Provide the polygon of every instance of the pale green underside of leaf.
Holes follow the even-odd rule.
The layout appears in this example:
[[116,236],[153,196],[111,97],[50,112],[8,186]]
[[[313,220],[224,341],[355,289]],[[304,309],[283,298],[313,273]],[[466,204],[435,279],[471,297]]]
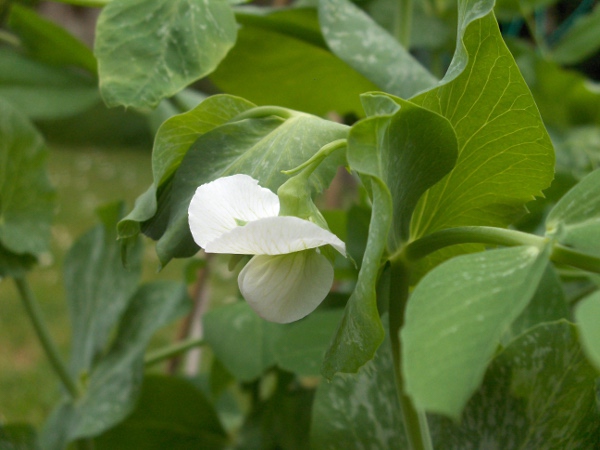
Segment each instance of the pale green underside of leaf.
[[532,247],[523,246],[460,256],[443,263],[425,276],[414,290],[408,302],[404,325],[401,332],[403,367],[406,392],[413,400],[417,408],[439,413],[458,419],[466,402],[482,381],[487,364],[499,344],[502,335],[525,308],[533,295],[548,263],[548,249],[542,250]]
[[579,329],[582,345],[591,363],[595,365],[596,369],[600,372],[600,292],[596,292],[582,300],[578,304],[574,313],[577,324]]
[[17,257],[31,258],[49,250],[50,228],[54,210],[55,193],[48,179],[45,166],[47,154],[42,137],[24,115],[9,103],[0,98],[0,246]]
[[596,404],[595,386],[598,373],[589,365],[581,351],[575,327],[564,321],[540,324],[511,343],[492,363],[482,386],[467,405],[459,425],[447,419],[431,418],[430,423],[435,447],[451,450],[506,449],[540,449],[595,450],[600,439],[600,416]]
[[228,3],[223,0],[122,0],[109,3],[103,10],[98,20],[95,53],[97,57],[101,92],[108,106],[124,105],[142,108],[155,107],[162,98],[172,96],[192,82],[199,79],[213,71],[235,42],[237,30],[233,12]]
[[416,97],[413,101],[446,117],[454,127],[459,142],[459,158],[454,170],[423,196],[413,216],[411,235],[416,238],[440,229],[464,225],[507,226],[525,211],[523,205],[550,185],[553,175],[554,156],[551,143],[530,93],[501,37],[494,17],[492,13],[467,24],[462,42],[468,55],[468,63],[458,75],[454,72],[459,65],[465,63],[466,56],[457,51],[451,68],[439,87]]

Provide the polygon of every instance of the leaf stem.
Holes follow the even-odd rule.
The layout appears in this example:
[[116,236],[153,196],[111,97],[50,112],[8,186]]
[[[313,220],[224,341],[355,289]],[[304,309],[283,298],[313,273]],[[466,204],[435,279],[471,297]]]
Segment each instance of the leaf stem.
[[199,338],[182,341],[159,349],[148,353],[145,358],[144,363],[146,367],[151,366],[184,353],[193,348],[205,345],[206,343],[203,339]]
[[397,393],[401,408],[404,425],[411,450],[433,450],[427,419],[425,413],[417,409],[404,390],[404,386],[402,374],[402,364],[400,338],[400,330],[404,321],[404,313],[408,296],[410,277],[403,261],[398,259],[392,261],[391,278],[394,282],[390,285],[389,310],[389,328],[394,366],[394,372]]
[[282,171],[283,174],[288,175],[294,175],[300,172],[304,169],[310,166],[312,166],[313,171],[320,163],[324,159],[335,151],[339,149],[343,148],[347,146],[347,139],[338,139],[327,144],[320,148],[313,156],[303,163],[297,167],[289,170]]
[[306,114],[299,112],[282,107],[274,106],[259,106],[243,112],[235,117],[231,122],[235,122],[240,121],[246,119],[254,119],[263,118],[271,116],[276,116],[285,119],[289,119],[301,115]]
[[103,7],[109,4],[113,0],[53,0],[60,3],[68,4],[76,6],[91,7]]
[[69,394],[74,399],[78,399],[81,394],[76,382],[72,378],[62,360],[56,345],[52,339],[43,318],[41,309],[26,279],[21,276],[13,278],[23,303],[25,309],[34,328],[38,338],[55,372]]
[[413,9],[413,0],[397,0],[396,13],[394,28],[395,35],[398,40],[406,50],[409,50],[411,33]]

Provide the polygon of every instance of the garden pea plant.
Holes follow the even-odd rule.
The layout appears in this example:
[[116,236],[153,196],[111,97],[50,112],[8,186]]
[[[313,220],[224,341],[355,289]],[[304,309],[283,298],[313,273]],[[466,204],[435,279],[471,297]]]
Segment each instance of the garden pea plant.
[[[582,67],[600,48],[600,8],[589,1],[558,23],[547,19],[559,10],[556,1],[431,0],[310,0],[266,6],[223,0],[63,0],[79,7],[100,8],[93,51],[59,26],[40,16],[29,2],[0,2],[0,276],[15,285],[60,387],[61,397],[40,428],[0,418],[0,449],[493,449],[598,449],[600,443],[600,169],[600,89]],[[56,347],[27,277],[49,248],[56,195],[47,175],[44,136],[50,118],[67,121],[100,103],[145,116],[153,132],[152,183],[129,208],[117,202],[98,209],[99,224],[72,244],[62,267],[73,336],[68,358]],[[153,245],[162,270],[174,259],[187,258],[195,277],[174,281],[140,281],[144,246]],[[202,326],[203,336],[184,335],[165,348],[146,348],[159,329],[185,318]],[[176,360],[202,347],[202,358],[191,373],[176,368]],[[201,307],[190,308],[194,289],[204,291]],[[172,361],[168,374],[157,364]]]

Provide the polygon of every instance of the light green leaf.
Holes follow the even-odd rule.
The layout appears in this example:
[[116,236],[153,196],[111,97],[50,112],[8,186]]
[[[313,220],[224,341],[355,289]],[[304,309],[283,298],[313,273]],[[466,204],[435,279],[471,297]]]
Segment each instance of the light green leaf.
[[170,97],[188,85],[213,71],[236,41],[236,24],[231,7],[225,0],[116,0],[109,3],[103,10],[98,20],[95,45],[100,81],[100,89],[105,102],[110,106],[122,105],[142,108],[155,107],[162,98]]
[[429,72],[392,36],[371,19],[367,14],[348,0],[320,0],[319,5],[319,19],[322,31],[329,48],[340,58],[384,91],[404,98],[408,98],[437,84],[435,77]]
[[[275,359],[272,349],[273,344],[281,333],[284,326],[265,321],[261,318],[250,308],[246,302],[239,302],[234,304],[221,307],[209,312],[203,317],[204,331],[204,336],[211,349],[227,370],[238,380],[244,382],[252,381],[260,376],[266,369],[275,364]],[[226,334],[222,330],[227,330]]]
[[119,244],[116,240],[116,225],[122,205],[115,204],[103,209],[104,223],[95,227],[80,238],[72,247],[66,257],[64,267],[65,284],[73,331],[71,362],[71,370],[76,377],[89,372],[96,357],[104,351],[112,330],[126,309],[136,288],[141,272],[142,244],[139,238],[131,250],[128,269],[124,268],[121,263]]
[[591,362],[600,372],[600,292],[595,292],[579,302],[575,309],[574,314],[579,330],[582,346]]
[[588,253],[600,254],[600,216],[600,170],[596,170],[585,177],[574,187],[562,197],[548,215],[546,222],[546,235],[556,239],[562,244],[573,247]]
[[1,264],[0,275],[8,273],[11,269],[12,263],[18,263],[25,268],[32,263],[33,259],[49,249],[50,228],[54,210],[55,193],[48,179],[45,166],[47,154],[42,138],[27,118],[9,104],[0,98],[0,252]]
[[559,64],[568,65],[580,62],[591,56],[600,49],[600,6],[596,5],[593,11],[586,15],[582,16],[571,26],[567,32],[551,50],[550,58]]
[[384,338],[384,330],[378,313],[376,291],[381,261],[385,250],[387,237],[392,219],[392,207],[390,194],[386,186],[377,178],[366,175],[362,178],[370,185],[373,203],[367,245],[355,289],[349,299],[345,309],[344,315],[333,340],[326,354],[321,371],[326,378],[330,379],[338,372],[357,372],[361,366],[371,360]]
[[290,371],[301,376],[320,376],[320,369],[326,351],[339,323],[342,316],[340,309],[332,310],[316,311],[300,321],[291,324],[283,328],[281,336],[274,344],[272,349],[275,361],[282,369]]
[[315,11],[311,9],[290,9],[263,15],[254,14],[245,11],[236,15],[242,25],[236,45],[210,78],[223,91],[244,97],[259,105],[278,105],[322,116],[334,111],[340,114],[361,113],[359,94],[378,88],[330,52],[327,48],[319,31]]
[[463,7],[472,6],[463,12],[459,24],[467,25],[449,71],[439,87],[412,99],[415,103],[439,113],[450,121],[456,133],[459,145],[458,161],[453,171],[424,195],[416,209],[411,226],[411,237],[416,238],[440,229],[466,225],[507,226],[525,212],[524,205],[549,186],[553,176],[554,157],[551,143],[528,89],[511,55],[503,41],[492,13],[481,17],[483,2],[462,2]]
[[311,448],[315,450],[341,450],[362,448],[377,450],[400,449],[409,448],[404,432],[394,378],[391,350],[388,337],[379,348],[374,358],[368,362],[355,374],[336,374],[330,382],[319,383],[313,405],[311,432]]
[[29,58],[6,48],[0,48],[0,65],[3,69],[0,73],[0,96],[9,101],[16,106],[31,119],[55,119],[67,117],[85,111],[100,101],[96,81],[90,77],[64,67],[59,67],[43,63]]
[[435,447],[452,450],[493,448],[498,449],[537,449],[594,450],[600,440],[600,415],[596,406],[595,389],[597,374],[582,355],[575,327],[564,321],[539,325],[511,343],[491,364],[482,387],[473,397],[464,411],[460,426],[447,419],[430,420]]
[[[191,256],[199,249],[192,239],[188,223],[188,209],[191,198],[198,186],[220,177],[240,173],[249,175],[258,180],[260,185],[276,192],[278,188],[288,178],[280,171],[294,168],[307,160],[325,144],[346,137],[348,127],[310,115],[289,111],[290,117],[286,119],[277,116],[231,121],[201,136],[186,154],[174,176],[172,187],[160,196],[157,214],[144,225],[144,232],[158,241],[157,252],[163,266],[173,257]],[[323,162],[310,178],[312,192],[320,192],[329,185],[342,158],[335,154]]]
[[194,448],[219,450],[226,446],[226,435],[212,406],[206,397],[188,381],[175,377],[153,375],[145,378],[141,396],[135,410],[126,420],[95,440],[95,447],[99,450],[129,450],[133,449],[156,450],[188,450]]
[[88,47],[65,30],[52,22],[43,18],[31,9],[14,3],[11,8],[8,23],[11,29],[15,31],[31,56],[42,62],[66,66],[75,66],[85,69],[91,74],[96,75],[97,67],[96,60],[92,52]]
[[216,95],[206,99],[190,111],[172,117],[163,123],[157,133],[153,149],[152,164],[154,182],[147,191],[138,198],[134,208],[118,225],[120,239],[138,235],[140,228],[140,223],[149,219],[156,213],[157,205],[157,190],[163,189],[179,166],[185,154],[198,137],[215,128],[254,106],[253,104],[241,98],[225,95]]
[[534,294],[548,263],[549,246],[542,250],[535,247],[522,246],[460,256],[445,262],[427,274],[416,287],[408,301],[401,336],[403,368],[406,392],[412,399],[418,409],[440,413],[457,420],[469,398],[481,383],[487,366],[499,343],[501,336],[525,308]]

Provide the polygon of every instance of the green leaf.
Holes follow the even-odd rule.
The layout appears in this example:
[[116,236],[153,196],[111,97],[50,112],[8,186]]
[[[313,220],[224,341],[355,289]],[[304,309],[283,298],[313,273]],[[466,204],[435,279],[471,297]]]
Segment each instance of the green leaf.
[[[275,359],[272,349],[273,344],[280,334],[283,328],[281,325],[268,322],[261,318],[250,308],[246,302],[239,302],[234,304],[221,307],[209,312],[203,317],[204,337],[215,355],[229,372],[238,380],[244,382],[252,381],[260,376],[266,369],[275,364]],[[226,334],[222,330],[227,330]]]
[[481,383],[487,366],[499,343],[501,336],[525,308],[534,294],[548,263],[549,246],[542,250],[535,247],[522,246],[460,256],[445,262],[427,274],[415,288],[408,302],[405,315],[405,322],[401,332],[403,370],[406,390],[418,409],[441,413],[457,420],[469,398]]
[[552,49],[550,56],[551,59],[559,64],[565,65],[574,64],[582,61],[596,53],[600,48],[600,8],[597,4],[593,11],[586,15],[580,17],[569,29],[556,45]]
[[272,349],[276,363],[281,368],[302,376],[320,376],[320,369],[326,351],[339,323],[342,316],[340,309],[314,312],[302,320],[291,324],[283,328],[281,335],[273,345]]
[[345,0],[320,0],[319,5],[319,19],[323,33],[328,45],[336,55],[384,91],[404,98],[408,98],[437,84],[435,77],[428,71],[392,36],[371,19],[366,13],[349,1]]
[[406,101],[383,94],[371,93],[361,96],[366,110],[370,115],[377,111],[396,109],[393,113],[380,115],[362,120],[353,126],[349,135],[347,156],[350,167],[357,172],[377,177],[386,184],[391,193],[393,205],[393,219],[389,247],[392,252],[396,250],[400,244],[408,239],[411,216],[416,205],[423,193],[446,175],[452,168],[456,161],[458,146],[456,136],[448,120],[437,114]]
[[50,21],[43,18],[31,9],[17,4],[12,5],[8,23],[11,29],[15,31],[26,48],[29,55],[40,61],[57,65],[81,67],[95,76],[97,69],[96,60],[91,50],[84,44],[64,29]]
[[5,274],[12,270],[13,264],[18,264],[23,269],[29,268],[35,257],[49,250],[50,229],[54,211],[55,193],[46,173],[46,161],[47,153],[42,138],[27,118],[9,104],[0,98],[0,259],[0,275]]
[[39,450],[40,448],[37,442],[36,433],[34,427],[28,424],[10,424],[6,425],[0,425],[0,450]]
[[452,450],[470,448],[595,450],[600,439],[600,416],[596,404],[595,386],[597,374],[582,355],[575,327],[563,321],[538,326],[511,343],[493,362],[488,371],[483,385],[465,408],[460,426],[447,419],[430,421],[436,447]]
[[[263,117],[228,122],[201,136],[186,154],[174,176],[172,187],[160,197],[157,214],[145,224],[143,231],[158,241],[157,252],[163,266],[172,258],[190,256],[197,252],[198,248],[192,239],[188,222],[188,208],[192,197],[198,186],[220,177],[240,173],[247,174],[258,180],[261,186],[268,188],[275,192],[287,178],[281,171],[294,168],[306,161],[324,145],[338,139],[345,138],[348,130],[346,126],[309,115],[283,110],[290,116],[286,119],[270,115]],[[313,174],[310,179],[312,191],[318,193],[328,186],[336,172],[342,156],[336,155],[325,160]],[[252,115],[252,109],[245,114]]]
[[388,450],[409,448],[404,432],[394,378],[393,365],[389,337],[379,348],[374,358],[368,362],[355,374],[336,374],[330,382],[322,382],[318,386],[313,406],[311,432],[311,448],[315,450],[354,449],[359,448]]
[[96,81],[91,77],[66,68],[43,63],[5,48],[0,48],[0,65],[3,69],[0,73],[0,96],[11,102],[30,118],[35,120],[46,119],[56,119],[73,116],[90,108],[100,101]]
[[246,11],[237,14],[238,21],[242,24],[236,45],[210,78],[221,90],[246,98],[259,105],[278,105],[322,116],[332,111],[342,114],[361,112],[359,94],[378,88],[330,52],[324,42],[319,30],[315,11],[311,9],[290,9],[259,16]]
[[575,309],[574,314],[578,327],[582,346],[591,363],[600,371],[600,328],[598,325],[600,322],[600,292],[595,292],[579,302]]
[[163,123],[157,133],[153,149],[152,164],[154,182],[147,191],[137,199],[134,208],[118,225],[119,235],[121,239],[137,235],[140,230],[140,223],[149,219],[157,212],[157,190],[163,189],[180,164],[185,154],[198,137],[215,128],[254,106],[253,104],[243,99],[227,95],[216,95],[206,99],[190,111],[172,117]]
[[236,41],[236,25],[233,13],[228,3],[222,0],[118,0],[109,3],[103,10],[98,20],[96,35],[95,51],[98,61],[101,93],[108,106],[122,105],[142,108],[155,107],[162,98],[170,97],[188,85],[213,71]]
[[192,448],[221,449],[225,447],[226,435],[212,406],[202,393],[187,381],[179,378],[154,375],[145,377],[141,396],[135,410],[127,419],[95,440],[95,447],[99,450],[129,450],[133,449],[156,450],[188,450]]
[[506,345],[513,339],[535,326],[545,322],[551,322],[569,318],[570,314],[561,280],[553,265],[548,265],[534,295],[525,309],[504,334],[502,338],[502,343]]
[[[439,87],[412,99],[415,103],[439,113],[450,121],[456,133],[459,145],[458,161],[453,171],[424,195],[416,209],[411,226],[411,237],[416,238],[440,229],[468,225],[507,226],[525,212],[524,204],[531,200],[550,184],[553,176],[554,157],[551,143],[530,93],[511,55],[502,39],[492,12],[482,17],[483,10],[478,8],[466,9],[459,22],[459,28],[464,32],[449,70]],[[484,2],[462,2],[468,4],[475,3],[482,7]]]
[[600,204],[598,200],[600,196],[600,170],[596,170],[585,177],[578,184],[565,194],[550,212],[546,220],[546,235],[555,238],[562,244],[574,247],[582,251],[600,255],[600,242],[598,238],[600,231]]
[[364,175],[364,181],[370,183],[373,203],[366,250],[364,254],[355,289],[349,299],[345,309],[344,315],[333,340],[326,354],[321,371],[326,378],[330,379],[338,372],[357,372],[359,368],[373,358],[385,335],[377,307],[377,299],[376,290],[381,261],[385,250],[386,241],[392,219],[392,207],[390,194],[386,186],[377,178]]
[[73,332],[71,362],[71,370],[77,376],[89,372],[95,359],[105,348],[113,328],[117,323],[127,307],[136,288],[141,272],[142,244],[140,239],[132,248],[127,269],[122,266],[120,256],[120,248],[116,238],[116,225],[123,205],[113,204],[103,210],[104,223],[95,227],[80,238],[71,248],[65,259],[64,272],[67,300],[71,317]]

